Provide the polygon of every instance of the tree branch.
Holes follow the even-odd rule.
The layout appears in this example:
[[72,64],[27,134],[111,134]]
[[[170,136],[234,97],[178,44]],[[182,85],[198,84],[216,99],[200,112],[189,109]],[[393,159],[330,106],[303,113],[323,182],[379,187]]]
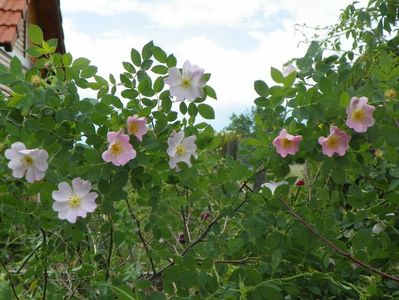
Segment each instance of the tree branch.
[[395,280],[393,281],[399,282],[399,277],[394,276],[381,271],[373,267],[354,257],[349,253],[342,250],[336,245],[332,242],[317,232],[313,227],[297,214],[287,202],[280,198],[279,197],[280,202],[285,206],[290,214],[308,229],[308,231],[316,237],[325,244],[331,248],[337,253],[345,257],[355,263],[372,272],[380,275],[388,279]]
[[134,214],[129,202],[128,199],[125,199],[130,214],[132,218],[135,222],[137,226],[137,232],[140,239],[144,247],[148,258],[150,262],[153,273],[154,276],[157,273],[156,270],[153,260],[153,259],[149,251],[149,249],[147,243],[142,234],[141,230],[141,226],[139,221]]
[[111,223],[110,233],[110,237],[109,248],[107,260],[107,267],[105,277],[105,281],[108,281],[110,272],[111,259],[112,255],[113,245],[113,224]]

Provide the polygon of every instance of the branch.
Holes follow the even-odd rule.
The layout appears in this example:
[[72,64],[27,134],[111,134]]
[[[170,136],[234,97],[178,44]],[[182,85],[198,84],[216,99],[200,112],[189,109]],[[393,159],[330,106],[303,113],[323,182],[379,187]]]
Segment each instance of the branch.
[[295,212],[292,208],[287,202],[280,198],[279,199],[287,209],[289,213],[301,223],[315,236],[321,241],[325,244],[331,248],[337,253],[345,257],[355,263],[372,272],[380,275],[386,278],[399,282],[399,277],[394,276],[381,271],[373,267],[354,257],[349,253],[342,250],[336,245],[332,242],[320,234],[309,224]]
[[1,265],[4,269],[7,274],[10,284],[11,288],[16,299],[19,300],[18,294],[17,294],[13,283],[11,278],[11,274],[10,273],[5,265],[1,259],[0,262]]
[[125,199],[130,214],[132,218],[136,223],[137,227],[137,232],[142,243],[145,249],[147,255],[149,259],[154,276],[157,273],[156,270],[152,257],[149,251],[149,249],[147,243],[142,234],[141,230],[141,226],[139,221],[134,214],[129,202],[128,199]]
[[[44,253],[45,262],[44,273],[43,293],[43,295],[42,299],[45,300],[46,298],[47,287],[48,279],[47,264],[46,253]],[[40,227],[40,231],[41,231],[43,237],[44,251],[47,251],[47,243],[46,234],[42,227]]]
[[113,246],[113,225],[111,222],[110,235],[110,239],[108,255],[107,260],[107,267],[105,277],[105,281],[108,281],[109,277],[111,261]]
[[[203,241],[208,234],[211,229],[218,221],[224,217],[224,215],[220,214],[213,220],[213,221],[209,223],[205,230],[190,244],[186,247],[180,255],[185,256],[188,252],[191,249],[199,243]],[[150,281],[162,275],[163,272],[167,269],[174,265],[176,263],[173,261],[166,266],[157,273],[155,273],[150,277]],[[247,202],[248,194],[246,194],[244,200],[239,204],[235,207],[233,211],[236,212]],[[240,191],[245,187],[247,186],[245,182],[240,188]]]
[[181,206],[181,214],[183,222],[184,227],[185,235],[187,238],[189,242],[191,242],[191,238],[189,229],[187,219],[186,221],[186,217],[183,206]]

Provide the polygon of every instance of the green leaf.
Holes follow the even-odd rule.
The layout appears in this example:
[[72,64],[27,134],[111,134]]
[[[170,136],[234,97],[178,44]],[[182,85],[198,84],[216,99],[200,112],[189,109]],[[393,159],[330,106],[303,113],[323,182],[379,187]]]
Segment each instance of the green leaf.
[[195,117],[198,113],[198,110],[196,105],[192,102],[188,105],[188,112],[191,117]]
[[164,87],[164,81],[162,77],[158,77],[154,82],[153,88],[156,93],[161,92]]
[[206,104],[199,104],[198,107],[198,111],[201,116],[206,119],[214,119],[215,117],[214,111],[212,107]]
[[145,92],[146,90],[150,88],[150,81],[147,79],[145,79],[141,81],[138,86],[138,91],[141,93]]
[[18,58],[19,57],[15,56],[11,59],[10,65],[10,69],[11,73],[17,76],[21,74],[22,72],[22,64]]
[[67,67],[71,65],[73,59],[71,54],[68,52],[69,53],[65,53],[62,57],[62,61],[63,65]]
[[280,71],[273,67],[271,67],[271,76],[273,80],[277,83],[283,83],[284,79],[283,75]]
[[205,94],[209,97],[216,99],[217,99],[217,96],[215,90],[210,86],[206,85],[204,91],[205,89]]
[[34,44],[41,45],[43,41],[43,33],[40,27],[36,25],[31,24],[28,28],[28,36],[29,38]]
[[350,99],[350,95],[346,92],[342,92],[344,93],[341,93],[339,100],[339,105],[342,107],[347,107],[349,105]]
[[170,54],[167,59],[167,66],[170,68],[176,66],[177,62],[177,61],[174,55],[172,54]]
[[166,74],[168,72],[168,68],[164,66],[160,65],[158,65],[154,66],[151,70],[153,72],[157,74]]
[[122,64],[125,70],[128,72],[133,74],[136,73],[136,69],[135,68],[131,63],[127,62],[123,62]]
[[179,106],[179,109],[180,111],[183,115],[187,113],[187,106],[185,102],[181,102]]
[[166,63],[167,59],[167,55],[166,52],[159,47],[157,46],[156,45],[153,49],[153,54],[156,60],[157,60],[162,63]]
[[97,67],[93,66],[89,66],[87,67],[81,71],[81,77],[84,78],[90,78],[94,76],[97,72]]
[[131,51],[131,60],[133,63],[135,65],[139,67],[141,66],[141,58],[140,54],[136,49],[132,48]]
[[265,82],[261,80],[258,80],[254,82],[254,88],[256,92],[259,96],[264,97],[268,96],[269,92],[269,88],[268,86]]
[[145,60],[149,59],[152,55],[153,50],[154,46],[153,41],[151,41],[145,45],[144,46],[142,50],[142,58]]

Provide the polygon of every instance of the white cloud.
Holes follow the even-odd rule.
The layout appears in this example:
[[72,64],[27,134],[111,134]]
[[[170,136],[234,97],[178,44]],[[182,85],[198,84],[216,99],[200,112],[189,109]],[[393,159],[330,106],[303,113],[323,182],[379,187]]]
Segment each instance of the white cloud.
[[[237,0],[215,1],[211,0],[189,1],[180,0],[162,1],[110,0],[66,0],[61,2],[64,16],[64,28],[67,48],[75,57],[82,56],[89,58],[98,67],[101,74],[106,76],[110,73],[118,74],[122,70],[121,61],[129,60],[131,47],[139,49],[150,40],[158,40],[158,36],[148,36],[144,33],[130,32],[123,29],[116,32],[103,32],[99,34],[85,34],[74,25],[71,12],[91,12],[104,15],[119,14],[126,12],[139,12],[151,18],[150,26],[174,27],[206,24],[225,26],[236,26],[257,40],[258,44],[253,49],[239,50],[226,47],[204,35],[189,37],[176,44],[169,43],[160,46],[175,53],[180,67],[186,59],[212,73],[210,84],[217,90],[219,100],[211,103],[215,107],[217,121],[213,123],[219,129],[227,125],[229,116],[234,112],[241,112],[252,105],[256,95],[253,89],[253,82],[258,79],[270,81],[269,75],[271,66],[282,69],[282,64],[291,58],[303,54],[305,45],[298,48],[299,35],[295,36],[294,23],[306,23],[310,25],[327,25],[338,21],[339,10],[349,4],[349,0],[319,2],[315,0],[287,0],[279,2],[268,0]],[[282,28],[269,32],[263,25],[265,20],[270,23],[273,19],[264,17],[272,15],[282,9],[288,11],[290,17],[283,20]]]

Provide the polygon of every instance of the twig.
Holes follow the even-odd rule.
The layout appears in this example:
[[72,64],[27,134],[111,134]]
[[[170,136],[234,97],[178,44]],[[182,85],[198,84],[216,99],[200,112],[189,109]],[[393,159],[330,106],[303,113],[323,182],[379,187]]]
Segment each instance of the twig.
[[11,275],[7,268],[1,259],[0,258],[0,263],[2,267],[3,267],[7,274],[10,284],[11,288],[16,299],[19,300],[18,294],[17,294],[13,283],[11,277]]
[[[47,287],[48,279],[47,264],[46,253],[44,253],[44,264],[45,262],[44,275],[43,291],[43,295],[42,299],[45,300],[46,298]],[[43,237],[44,251],[47,251],[47,243],[46,234],[42,227],[40,227],[40,231],[41,231]]]
[[42,245],[42,241],[41,243],[39,243],[35,249],[26,257],[21,265],[16,272],[16,275],[18,275],[21,271],[25,265],[29,260]]
[[188,225],[185,214],[183,206],[181,206],[181,214],[183,222],[184,227],[185,235],[187,238],[189,242],[191,242],[191,238]]
[[154,274],[156,274],[156,269],[151,255],[146,241],[143,236],[141,230],[141,226],[139,221],[134,214],[129,202],[128,199],[125,199],[126,205],[127,203],[128,210],[132,218],[136,223],[137,227],[137,232],[142,243],[145,249],[147,255],[149,259],[153,273]]
[[105,281],[108,281],[110,272],[111,260],[112,256],[113,244],[113,224],[111,223],[110,233],[110,237],[109,248],[107,260],[107,266],[105,278]]
[[[191,249],[199,243],[203,241],[204,239],[208,234],[211,229],[218,221],[224,217],[222,214],[219,214],[213,221],[209,223],[205,230],[190,244],[185,248],[181,254],[181,256],[185,256],[188,252]],[[154,275],[150,277],[150,279],[154,279],[162,275],[163,272],[167,269],[174,265],[176,263],[173,261],[168,264],[168,265],[161,269],[158,273],[154,273]],[[247,202],[248,198],[248,194],[247,193],[244,199],[233,211],[236,212]],[[246,183],[245,183],[240,187],[240,191],[247,187]]]
[[342,250],[336,245],[332,242],[320,234],[309,224],[297,214],[287,202],[280,198],[279,199],[287,209],[289,213],[301,223],[315,236],[321,241],[325,244],[331,248],[337,253],[345,257],[355,263],[372,272],[380,275],[386,278],[399,282],[399,277],[394,276],[381,271],[373,267],[354,257],[349,253]]

